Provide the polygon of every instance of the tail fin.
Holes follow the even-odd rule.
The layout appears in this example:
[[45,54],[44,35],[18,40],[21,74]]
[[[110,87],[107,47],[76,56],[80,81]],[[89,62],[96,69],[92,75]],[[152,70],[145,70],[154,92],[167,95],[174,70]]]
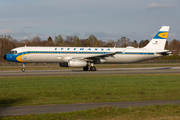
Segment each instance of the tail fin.
[[168,34],[170,26],[162,26],[162,27],[159,31],[154,37],[144,48],[153,49],[160,49],[164,50],[164,49],[166,42],[166,41]]

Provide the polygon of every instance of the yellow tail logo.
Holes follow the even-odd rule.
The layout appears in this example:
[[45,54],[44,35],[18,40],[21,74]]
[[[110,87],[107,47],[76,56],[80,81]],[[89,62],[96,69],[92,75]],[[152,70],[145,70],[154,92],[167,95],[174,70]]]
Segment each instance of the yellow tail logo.
[[166,39],[168,35],[168,32],[161,32],[163,33],[159,33],[158,36],[162,38]]

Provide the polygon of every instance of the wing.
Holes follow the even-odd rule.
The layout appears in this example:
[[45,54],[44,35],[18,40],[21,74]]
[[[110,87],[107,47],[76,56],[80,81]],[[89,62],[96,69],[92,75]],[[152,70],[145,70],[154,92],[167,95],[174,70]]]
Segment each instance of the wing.
[[115,54],[122,53],[122,51],[117,51],[115,52],[114,52],[103,54],[94,55],[82,57],[73,57],[73,59],[92,59],[90,60],[96,59],[108,57],[114,57]]

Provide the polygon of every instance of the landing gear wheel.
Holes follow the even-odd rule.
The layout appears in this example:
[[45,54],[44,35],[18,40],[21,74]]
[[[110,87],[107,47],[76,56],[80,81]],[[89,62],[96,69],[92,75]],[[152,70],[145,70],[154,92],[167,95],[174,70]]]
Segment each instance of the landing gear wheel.
[[22,68],[22,72],[25,72],[25,68]]
[[23,63],[22,73],[23,72],[25,72],[25,67],[26,63]]
[[96,67],[93,66],[91,67],[90,68],[91,71],[96,71]]
[[88,69],[88,65],[87,67],[83,67],[84,72],[85,71],[88,71],[89,67]]

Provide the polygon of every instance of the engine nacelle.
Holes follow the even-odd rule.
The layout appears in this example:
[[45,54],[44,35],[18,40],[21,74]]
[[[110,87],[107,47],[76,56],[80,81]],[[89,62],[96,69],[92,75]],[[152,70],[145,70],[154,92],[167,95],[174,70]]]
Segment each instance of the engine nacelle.
[[83,67],[87,66],[87,62],[85,60],[81,59],[72,59],[68,61],[68,66],[71,67]]
[[59,66],[62,67],[69,67],[68,64],[69,63],[59,63]]

